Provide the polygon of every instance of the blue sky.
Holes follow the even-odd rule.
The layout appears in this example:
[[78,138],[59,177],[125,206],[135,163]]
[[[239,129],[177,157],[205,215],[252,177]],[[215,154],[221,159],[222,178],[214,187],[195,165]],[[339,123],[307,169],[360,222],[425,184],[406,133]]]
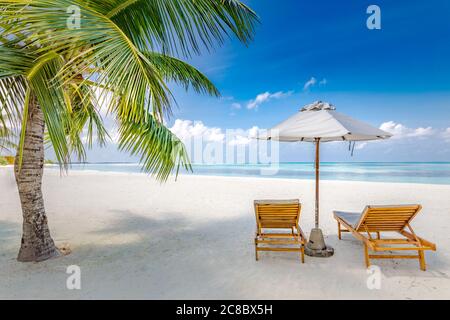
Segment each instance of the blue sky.
[[[387,142],[360,145],[353,158],[347,151],[347,146],[333,144],[324,147],[324,161],[450,161],[450,75],[450,0],[407,1],[319,0],[313,1],[285,0],[278,1],[250,0],[245,2],[257,12],[261,22],[257,27],[255,40],[247,47],[233,39],[210,54],[205,53],[188,61],[208,76],[220,90],[223,98],[215,99],[172,87],[179,106],[168,122],[169,128],[177,121],[185,121],[183,128],[175,132],[185,135],[194,134],[190,128],[200,120],[205,134],[232,129],[269,128],[298,111],[301,106],[319,100],[330,102],[340,111],[378,127],[382,125],[397,134],[397,138]],[[312,161],[312,150],[310,146],[296,144],[282,147],[281,161]],[[369,30],[366,26],[367,6],[377,4],[381,10],[381,30]],[[90,160],[127,160],[126,156],[113,152],[107,152],[90,151]]]

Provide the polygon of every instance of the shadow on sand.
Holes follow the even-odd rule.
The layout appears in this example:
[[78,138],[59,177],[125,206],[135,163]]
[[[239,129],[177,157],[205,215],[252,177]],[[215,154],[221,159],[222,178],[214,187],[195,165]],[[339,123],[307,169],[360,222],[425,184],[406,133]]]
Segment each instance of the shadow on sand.
[[[34,277],[37,285],[30,285],[24,299],[44,291],[47,297],[68,298],[116,298],[197,299],[300,298],[321,298],[326,293],[337,298],[341,290],[348,290],[341,298],[358,298],[358,291],[365,290],[367,276],[363,261],[363,247],[348,235],[339,243],[335,234],[330,234],[326,241],[336,249],[335,257],[327,259],[306,257],[305,264],[301,264],[298,254],[274,252],[261,254],[260,261],[255,262],[253,241],[255,222],[252,214],[244,214],[226,219],[203,220],[185,217],[180,213],[172,213],[144,216],[129,210],[113,210],[114,217],[102,229],[85,232],[85,241],[73,244],[73,254],[54,260],[30,265],[26,268],[10,262],[10,271],[28,272],[23,277]],[[442,269],[446,264],[436,256],[427,255],[430,270],[423,274],[414,261],[381,261],[379,265],[385,277],[410,277],[448,278],[446,274],[433,268],[437,264]],[[4,261],[6,255],[11,255],[11,259],[15,257],[20,239],[20,225],[0,220],[0,246]],[[74,264],[80,266],[83,276],[83,291],[67,291],[64,284],[66,279],[65,268]],[[286,290],[286,283],[291,287]]]

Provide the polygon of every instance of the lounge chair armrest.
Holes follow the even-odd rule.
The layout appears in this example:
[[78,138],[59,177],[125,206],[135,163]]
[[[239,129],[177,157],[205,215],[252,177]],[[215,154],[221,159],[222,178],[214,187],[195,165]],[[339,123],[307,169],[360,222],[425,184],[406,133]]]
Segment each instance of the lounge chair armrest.
[[[429,241],[417,236],[418,240],[419,239],[422,246],[425,246],[430,248],[430,250],[436,251],[436,245],[433,243]],[[402,230],[400,233],[407,238],[411,240],[415,240],[414,235],[411,233],[405,230]]]

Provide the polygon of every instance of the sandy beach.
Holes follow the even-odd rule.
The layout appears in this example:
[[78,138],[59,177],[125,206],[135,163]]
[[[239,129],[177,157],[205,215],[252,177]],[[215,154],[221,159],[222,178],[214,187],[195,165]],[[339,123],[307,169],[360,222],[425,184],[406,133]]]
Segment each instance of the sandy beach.
[[[306,257],[305,264],[301,264],[296,253],[262,252],[259,261],[255,261],[253,240],[255,228],[255,221],[252,203],[254,199],[268,199],[299,198],[303,206],[301,225],[307,236],[313,224],[313,181],[259,178],[181,176],[176,183],[172,180],[162,185],[145,175],[128,173],[70,172],[68,176],[61,177],[58,170],[46,170],[43,187],[50,229],[57,245],[68,243],[73,251],[70,255],[40,263],[20,263],[15,260],[19,248],[22,220],[18,195],[11,168],[0,168],[0,299],[239,299],[450,299],[450,185],[328,181],[321,181],[321,226],[326,236],[327,243],[335,248],[335,256],[327,259]],[[336,223],[332,217],[332,209],[361,211],[366,204],[399,204],[404,203],[421,203],[424,209],[413,222],[413,226],[419,235],[437,244],[437,252],[426,252],[428,271],[420,271],[418,260],[374,260],[382,272],[381,289],[369,290],[366,283],[368,276],[364,263],[363,246],[349,234],[344,234],[342,242],[337,239]],[[77,264],[81,268],[82,290],[67,290],[66,285],[66,267]]]

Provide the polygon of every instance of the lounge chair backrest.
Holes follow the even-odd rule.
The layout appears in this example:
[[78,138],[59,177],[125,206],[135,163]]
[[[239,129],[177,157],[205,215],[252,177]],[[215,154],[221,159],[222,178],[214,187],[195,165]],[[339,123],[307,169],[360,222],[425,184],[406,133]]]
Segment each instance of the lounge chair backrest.
[[259,231],[263,228],[288,228],[297,227],[300,217],[301,205],[298,199],[292,200],[255,200],[254,203],[257,225]]
[[363,212],[359,221],[354,228],[358,231],[367,231],[371,232],[382,231],[402,231],[410,221],[414,218],[421,209],[421,205],[412,205],[376,206],[372,205],[366,207]]

